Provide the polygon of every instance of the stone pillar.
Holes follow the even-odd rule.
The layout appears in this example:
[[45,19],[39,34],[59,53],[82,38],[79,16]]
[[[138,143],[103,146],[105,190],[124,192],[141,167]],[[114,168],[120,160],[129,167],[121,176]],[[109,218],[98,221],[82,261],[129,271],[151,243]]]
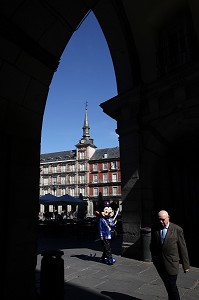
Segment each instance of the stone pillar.
[[[13,300],[19,297],[21,300],[30,299],[36,299],[35,276],[35,271],[37,259],[37,230],[39,207],[39,168],[40,154],[39,143],[28,138],[19,136],[15,137],[11,135],[5,136],[1,136],[1,141],[4,146],[0,150],[0,154],[3,159],[1,166],[5,172],[2,183],[3,187],[1,195],[1,224],[0,228],[1,236],[1,244],[4,246],[0,248],[1,266],[0,270],[1,276],[1,284],[2,288],[1,293],[3,300]],[[31,182],[34,178],[34,184]]]

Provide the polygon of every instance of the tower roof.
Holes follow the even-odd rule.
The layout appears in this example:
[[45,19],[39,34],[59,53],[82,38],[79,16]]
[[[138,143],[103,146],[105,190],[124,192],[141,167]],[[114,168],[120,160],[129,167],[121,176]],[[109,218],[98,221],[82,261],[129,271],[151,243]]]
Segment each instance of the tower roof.
[[88,118],[88,111],[87,106],[88,108],[88,104],[86,101],[85,112],[84,123],[82,129],[83,129],[83,133],[82,137],[79,142],[76,146],[84,144],[85,145],[89,145],[95,148],[98,148],[94,145],[92,137],[91,139],[90,136],[90,130]]

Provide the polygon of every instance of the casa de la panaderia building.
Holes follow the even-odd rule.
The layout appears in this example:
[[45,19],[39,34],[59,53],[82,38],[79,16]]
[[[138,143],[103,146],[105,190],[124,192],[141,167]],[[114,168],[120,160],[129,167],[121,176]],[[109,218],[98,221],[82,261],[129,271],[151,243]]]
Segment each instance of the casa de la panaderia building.
[[[86,216],[90,217],[94,216],[99,197],[105,200],[113,201],[120,210],[122,210],[121,203],[121,183],[120,156],[119,147],[99,149],[98,150],[93,140],[90,136],[90,130],[88,118],[88,111],[86,106],[83,128],[83,136],[75,146],[75,149],[58,152],[48,153],[40,155],[40,196],[50,193],[57,196],[68,194],[75,197],[83,196],[83,200],[87,202],[87,209]],[[47,210],[52,212],[56,208],[51,205],[47,206],[40,204],[40,214]],[[74,208],[68,205],[64,209],[61,205],[57,207],[59,214],[65,209],[69,215]]]

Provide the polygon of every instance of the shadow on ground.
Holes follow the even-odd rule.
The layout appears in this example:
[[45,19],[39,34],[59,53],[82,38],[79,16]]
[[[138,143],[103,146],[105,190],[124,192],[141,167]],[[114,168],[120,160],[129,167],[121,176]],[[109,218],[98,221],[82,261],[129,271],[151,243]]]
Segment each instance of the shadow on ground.
[[[102,251],[102,246],[101,242],[98,238],[98,232],[89,232],[89,230],[83,234],[76,230],[76,228],[72,231],[68,231],[67,228],[62,226],[63,227],[43,227],[38,229],[38,239],[37,254],[41,254],[42,252],[46,250],[61,249],[84,248],[86,247],[94,251]],[[122,235],[118,234],[116,238],[112,242],[112,253],[116,255],[121,255],[122,249]]]

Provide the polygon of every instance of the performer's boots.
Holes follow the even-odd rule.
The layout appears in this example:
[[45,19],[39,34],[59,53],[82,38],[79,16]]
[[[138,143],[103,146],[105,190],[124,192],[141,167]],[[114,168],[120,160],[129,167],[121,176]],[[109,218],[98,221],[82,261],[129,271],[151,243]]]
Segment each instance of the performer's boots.
[[113,263],[112,259],[106,259],[106,262],[104,262],[108,265],[113,265]]
[[[116,259],[114,258],[109,259],[109,260],[106,258],[101,257],[100,260],[100,262],[109,264],[111,263],[111,264],[115,263],[116,261]],[[111,262],[109,263],[106,263],[108,262],[106,261]]]

